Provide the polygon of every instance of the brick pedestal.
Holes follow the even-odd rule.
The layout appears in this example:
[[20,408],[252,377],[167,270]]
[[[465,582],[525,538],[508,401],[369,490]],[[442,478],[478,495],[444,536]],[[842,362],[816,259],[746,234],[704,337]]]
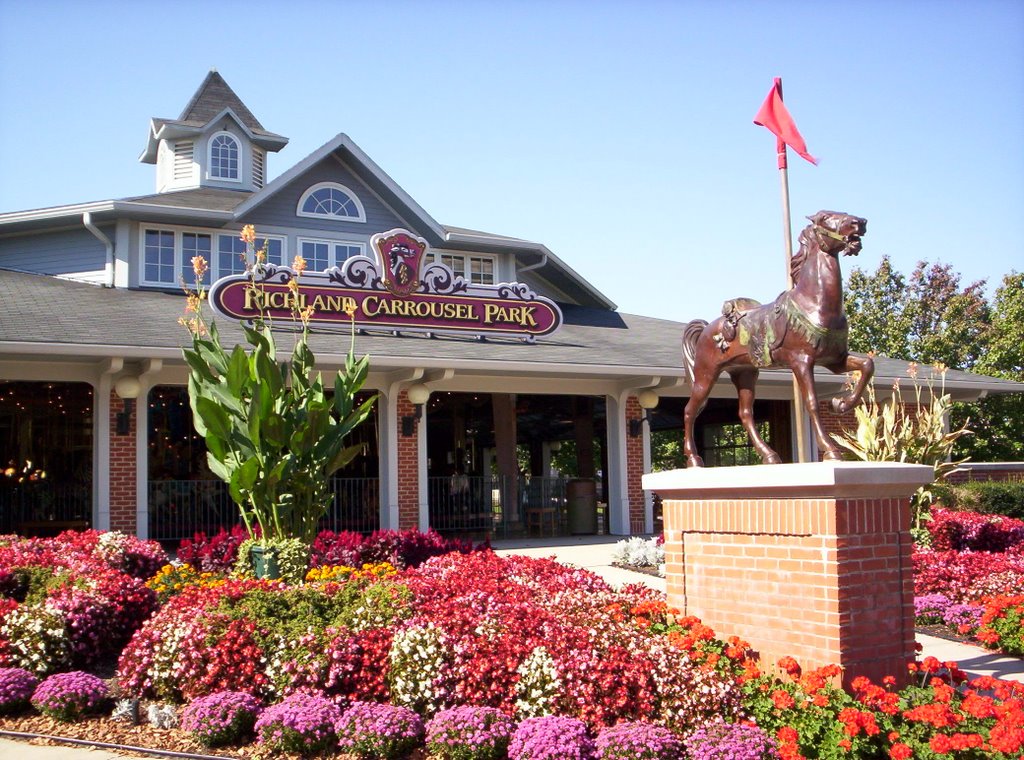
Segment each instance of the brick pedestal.
[[415,415],[415,408],[409,399],[407,390],[402,390],[397,401],[397,461],[399,530],[417,529],[419,522],[419,464],[418,431],[422,420],[417,420],[414,427],[413,435],[407,436],[402,435],[402,417]]
[[644,488],[655,491],[663,498],[668,602],[688,614],[697,616],[723,638],[734,634],[750,642],[767,669],[783,656],[794,656],[806,670],[833,663],[842,666],[844,684],[861,674],[877,680],[888,674],[903,678],[906,662],[914,657],[912,540],[909,533],[909,495],[932,479],[931,467],[885,463],[827,463],[678,470],[644,475]]
[[124,402],[117,396],[115,392],[111,391],[108,423],[110,432],[110,450],[109,454],[110,482],[109,504],[110,522],[110,530],[120,531],[135,536],[137,529],[137,485],[136,442],[138,409],[131,414],[129,433],[121,435],[117,433],[117,418],[124,406]]

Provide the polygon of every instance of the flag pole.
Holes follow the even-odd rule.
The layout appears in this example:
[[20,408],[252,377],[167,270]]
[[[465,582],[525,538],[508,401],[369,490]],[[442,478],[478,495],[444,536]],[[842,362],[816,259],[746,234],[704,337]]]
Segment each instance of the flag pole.
[[[790,192],[789,194],[787,148],[785,141],[777,135],[778,168],[780,172],[782,200],[785,264],[785,274],[788,290],[794,286],[791,271],[791,262],[793,251],[791,232]],[[794,415],[796,423],[797,453],[797,461],[803,463],[808,462],[807,441],[807,421],[800,386],[794,373],[792,380],[794,408]],[[781,78],[776,76],[774,80],[778,89],[779,97],[783,99]]]

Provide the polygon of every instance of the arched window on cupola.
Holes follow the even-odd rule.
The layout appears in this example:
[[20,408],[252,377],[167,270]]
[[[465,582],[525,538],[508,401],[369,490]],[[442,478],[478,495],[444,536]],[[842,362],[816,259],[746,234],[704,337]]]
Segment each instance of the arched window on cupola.
[[240,151],[239,144],[234,136],[226,132],[221,132],[212,136],[209,143],[209,178],[233,181],[240,181]]
[[317,184],[307,189],[300,198],[296,212],[298,216],[319,218],[328,217],[345,221],[362,222],[366,221],[364,208],[359,200],[351,190],[341,184],[330,182]]

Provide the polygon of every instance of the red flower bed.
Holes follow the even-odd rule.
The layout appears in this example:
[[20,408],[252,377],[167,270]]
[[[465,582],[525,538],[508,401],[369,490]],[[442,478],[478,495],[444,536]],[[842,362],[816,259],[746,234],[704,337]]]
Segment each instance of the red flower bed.
[[1002,552],[1024,545],[1024,521],[1000,515],[989,515],[963,511],[953,511],[935,507],[931,512],[931,520],[925,525],[931,537],[932,548],[939,550]]

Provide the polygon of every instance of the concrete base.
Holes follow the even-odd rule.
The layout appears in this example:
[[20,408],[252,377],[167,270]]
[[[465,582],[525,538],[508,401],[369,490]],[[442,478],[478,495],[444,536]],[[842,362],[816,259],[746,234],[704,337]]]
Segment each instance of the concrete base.
[[862,674],[877,680],[886,675],[905,677],[905,663],[914,657],[912,540],[910,536],[909,496],[920,486],[932,481],[932,467],[888,463],[832,463],[692,469],[644,475],[644,488],[657,492],[663,499],[668,603],[702,620],[721,637],[735,635],[750,642],[767,668],[784,656],[794,656],[806,670],[830,664],[842,666],[844,683]]

